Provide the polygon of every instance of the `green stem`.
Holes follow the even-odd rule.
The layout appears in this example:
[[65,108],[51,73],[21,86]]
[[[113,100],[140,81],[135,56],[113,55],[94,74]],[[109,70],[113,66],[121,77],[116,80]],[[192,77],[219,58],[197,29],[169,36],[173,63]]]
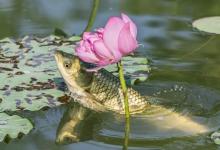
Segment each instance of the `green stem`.
[[85,29],[84,28],[84,32],[86,32],[90,31],[94,23],[96,16],[100,1],[101,0],[93,0],[93,6],[92,10],[90,14],[89,20]]
[[124,150],[128,150],[129,134],[130,134],[130,118],[126,118],[125,132],[124,142],[123,149]]
[[123,72],[123,67],[121,61],[120,61],[116,64],[118,64],[119,74],[120,83],[121,85],[124,98],[124,105],[125,113],[125,117],[128,118],[130,117],[129,108],[128,96],[127,92],[127,88],[126,83]]
[[120,60],[117,64],[119,72],[119,76],[120,82],[121,85],[124,98],[124,103],[125,115],[126,119],[125,130],[125,136],[124,141],[123,150],[127,150],[128,148],[129,135],[130,131],[130,118],[129,107],[128,96],[128,92],[125,79],[124,76],[123,70],[123,66],[121,61]]

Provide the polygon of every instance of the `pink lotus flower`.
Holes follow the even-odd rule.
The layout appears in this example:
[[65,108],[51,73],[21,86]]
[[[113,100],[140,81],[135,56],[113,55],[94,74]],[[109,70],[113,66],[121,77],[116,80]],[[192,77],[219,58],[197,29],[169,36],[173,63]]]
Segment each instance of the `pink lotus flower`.
[[94,32],[84,32],[82,40],[79,43],[76,48],[76,53],[79,58],[83,61],[90,63],[96,64],[98,67],[102,67],[110,64],[118,62],[122,57],[123,56],[127,55],[132,52],[136,49],[138,45],[136,40],[137,30],[136,26],[132,20],[126,15],[125,14],[121,14],[121,18],[119,17],[111,17],[108,21],[104,28],[99,29]]

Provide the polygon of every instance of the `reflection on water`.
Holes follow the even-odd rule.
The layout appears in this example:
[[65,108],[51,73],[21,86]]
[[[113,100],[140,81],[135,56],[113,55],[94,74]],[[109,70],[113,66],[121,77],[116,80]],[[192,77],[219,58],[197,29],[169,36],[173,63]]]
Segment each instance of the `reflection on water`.
[[[181,0],[172,1],[156,0],[140,0],[136,1],[132,0],[116,0],[106,1],[102,0],[94,27],[102,26],[109,16],[116,15],[121,12],[127,12],[134,19],[138,26],[139,32],[139,42],[145,46],[138,49],[136,55],[145,55],[151,59],[153,70],[148,82],[136,86],[143,95],[153,95],[164,98],[163,105],[165,109],[152,112],[145,112],[149,115],[136,116],[131,119],[131,135],[128,149],[217,149],[216,145],[211,142],[209,138],[210,133],[220,128],[220,97],[219,93],[220,87],[219,80],[220,70],[218,66],[220,59],[220,36],[214,36],[203,33],[191,28],[191,21],[199,17],[219,15],[220,11],[219,6],[220,0],[205,0],[197,1],[189,0],[185,1]],[[0,0],[0,38],[21,36],[27,34],[47,35],[52,33],[54,28],[57,27],[62,29],[71,35],[74,33],[79,34],[85,28],[90,11],[91,1],[63,0],[62,2],[57,0],[25,0],[21,1],[15,0]],[[87,135],[83,133],[89,140],[68,145],[55,145],[56,129],[61,119],[66,106],[62,106],[45,112],[37,112],[24,114],[32,118],[36,124],[36,128],[29,136],[25,136],[22,140],[16,140],[7,145],[2,143],[0,145],[0,149],[8,150],[18,148],[25,150],[31,149],[36,150],[49,148],[54,149],[121,149],[123,144],[124,130],[124,119],[118,115],[108,114],[103,114],[97,118],[102,118],[101,122],[94,119],[90,123],[95,125],[91,134]]]
[[[215,145],[211,144],[207,145],[210,133],[216,130],[220,127],[220,107],[215,107],[220,105],[219,99],[220,95],[218,91],[198,86],[182,83],[160,82],[152,82],[137,87],[142,89],[142,93],[147,93],[147,95],[152,95],[156,94],[164,99],[161,103],[162,107],[156,107],[156,106],[142,114],[133,116],[130,121],[131,127],[129,142],[129,149],[143,149],[143,147],[157,149],[174,147],[178,147],[178,142],[182,148],[188,148],[190,144],[194,148],[202,147],[215,148]],[[19,145],[20,149],[25,150],[34,147],[31,149],[46,149],[49,147],[52,149],[83,149],[87,148],[96,149],[121,149],[124,142],[124,132],[125,120],[123,115],[109,113],[101,114],[96,114],[88,113],[82,109],[81,111],[75,111],[81,107],[74,104],[63,106],[46,111],[23,113],[26,117],[30,118],[34,121],[36,126],[30,135],[24,137],[20,140],[15,140],[8,144],[0,144],[1,147],[9,150]],[[68,145],[55,145],[55,138],[57,134],[57,143],[73,143]],[[82,142],[74,143],[79,140]],[[67,109],[65,113],[63,112]]]
[[68,104],[68,107],[66,111],[63,115],[62,119],[60,121],[58,129],[57,127],[56,139],[56,143],[59,144],[69,144],[74,143],[91,139],[93,124],[91,121],[92,119],[94,122],[95,117],[95,113],[83,107],[76,103],[72,102]]

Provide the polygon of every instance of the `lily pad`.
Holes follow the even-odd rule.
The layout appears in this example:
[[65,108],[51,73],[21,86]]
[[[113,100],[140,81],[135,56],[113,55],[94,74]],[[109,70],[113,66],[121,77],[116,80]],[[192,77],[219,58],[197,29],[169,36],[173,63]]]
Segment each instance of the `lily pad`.
[[77,41],[81,40],[81,37],[77,36],[73,36],[68,39],[70,41]]
[[204,31],[210,33],[220,34],[220,16],[214,16],[212,17],[207,17],[199,19],[194,21],[192,25],[194,25],[192,26],[202,31]]
[[51,36],[44,38],[40,38],[29,36],[24,37],[24,38],[17,41],[7,38],[0,41],[0,84],[0,100],[1,98],[0,107],[0,112],[7,110],[13,111],[22,109],[35,111],[40,109],[46,106],[50,107],[57,106],[61,104],[57,99],[57,97],[63,96],[64,92],[59,89],[62,89],[63,83],[56,84],[55,79],[60,77],[54,58],[54,50],[59,49],[70,53],[73,52],[73,45],[68,43],[64,41],[60,38],[55,36]]
[[33,125],[31,123],[28,119],[22,118],[16,115],[10,116],[4,113],[0,113],[0,142],[7,138],[13,138],[11,139],[17,138],[19,134],[27,134],[33,129]]
[[[35,111],[40,109],[44,107],[54,107],[59,105],[62,103],[57,99],[64,95],[65,88],[66,88],[63,80],[58,71],[56,63],[54,57],[54,51],[58,49],[70,53],[74,54],[74,42],[81,38],[77,36],[68,38],[63,38],[52,35],[44,38],[42,38],[31,36],[25,36],[24,38],[17,40],[6,38],[0,41],[0,101],[0,112],[6,111],[27,110]],[[131,82],[132,83],[138,80],[142,81],[147,79],[147,75],[150,70],[147,59],[145,58],[138,58],[129,56],[123,58],[124,70],[127,77],[128,75]],[[108,66],[107,69],[117,75],[117,67],[114,63],[114,65]]]

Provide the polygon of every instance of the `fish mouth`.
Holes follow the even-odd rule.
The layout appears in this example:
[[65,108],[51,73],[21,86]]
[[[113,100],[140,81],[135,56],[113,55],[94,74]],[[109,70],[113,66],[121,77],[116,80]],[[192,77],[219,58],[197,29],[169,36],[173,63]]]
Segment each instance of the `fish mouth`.
[[55,55],[55,59],[57,63],[61,60],[62,56],[62,54],[63,52],[59,50],[56,50],[55,53],[54,57]]
[[56,50],[54,54],[55,58],[57,62],[57,63],[61,61],[64,61],[62,60],[66,58],[72,60],[76,57],[72,54],[68,53],[67,53],[63,51],[59,50]]

